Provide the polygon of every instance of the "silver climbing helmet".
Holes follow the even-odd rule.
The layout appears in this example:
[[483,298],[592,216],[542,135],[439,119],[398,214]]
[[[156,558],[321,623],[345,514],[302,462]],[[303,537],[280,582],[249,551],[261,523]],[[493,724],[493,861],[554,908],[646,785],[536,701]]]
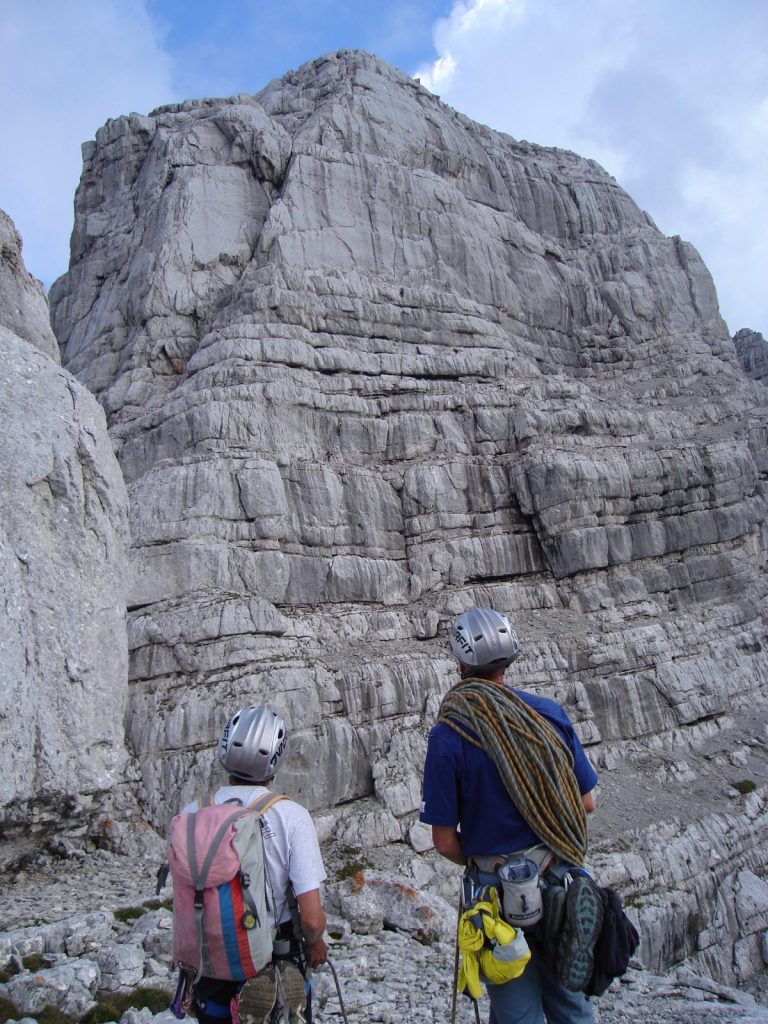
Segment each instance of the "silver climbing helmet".
[[266,705],[258,705],[241,709],[232,716],[224,728],[219,745],[219,759],[229,774],[243,780],[256,783],[268,781],[275,775],[286,748],[287,733],[284,721]]
[[457,618],[452,627],[450,645],[453,652],[462,663],[471,668],[481,670],[500,668],[505,668],[515,660],[521,650],[518,638],[506,615],[486,607],[473,607]]

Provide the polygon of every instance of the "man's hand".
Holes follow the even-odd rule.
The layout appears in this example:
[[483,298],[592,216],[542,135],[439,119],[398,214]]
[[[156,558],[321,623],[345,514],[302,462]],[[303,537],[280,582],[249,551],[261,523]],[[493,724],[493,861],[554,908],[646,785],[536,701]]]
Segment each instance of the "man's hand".
[[314,968],[324,964],[327,960],[328,950],[322,936],[313,942],[306,944],[307,959],[310,967]]

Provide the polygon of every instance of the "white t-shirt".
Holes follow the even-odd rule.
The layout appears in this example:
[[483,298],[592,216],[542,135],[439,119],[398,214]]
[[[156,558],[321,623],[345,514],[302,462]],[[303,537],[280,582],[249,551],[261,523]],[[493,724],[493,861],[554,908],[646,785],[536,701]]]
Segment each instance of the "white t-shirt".
[[[290,884],[296,896],[319,888],[326,876],[314,825],[308,811],[301,805],[289,799],[277,801],[265,814],[266,825],[263,831],[266,864],[276,908],[275,921],[278,925],[291,919],[287,899]],[[216,805],[236,800],[245,805],[272,791],[263,786],[236,786],[228,785],[218,789],[214,797]],[[184,807],[182,812],[190,812],[199,808],[196,801]]]

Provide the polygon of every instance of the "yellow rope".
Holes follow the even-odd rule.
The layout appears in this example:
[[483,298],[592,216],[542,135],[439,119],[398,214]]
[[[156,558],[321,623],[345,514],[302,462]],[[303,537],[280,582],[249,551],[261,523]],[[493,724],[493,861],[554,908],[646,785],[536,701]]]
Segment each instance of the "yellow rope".
[[500,685],[478,678],[464,680],[447,693],[442,702],[438,719],[489,755],[498,769],[507,792],[521,815],[540,840],[567,862],[583,866],[587,847],[586,815],[573,768],[573,757],[556,728],[512,691]]

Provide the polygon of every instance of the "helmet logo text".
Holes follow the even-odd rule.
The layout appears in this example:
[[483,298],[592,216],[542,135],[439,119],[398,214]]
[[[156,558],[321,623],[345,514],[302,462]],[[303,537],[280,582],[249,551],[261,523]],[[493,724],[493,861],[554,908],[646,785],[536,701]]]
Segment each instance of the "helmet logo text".
[[270,759],[269,765],[274,768],[284,752],[286,744],[286,737],[283,737],[279,745],[275,750]]
[[459,629],[454,629],[454,641],[465,651],[470,653],[474,650],[471,644]]

